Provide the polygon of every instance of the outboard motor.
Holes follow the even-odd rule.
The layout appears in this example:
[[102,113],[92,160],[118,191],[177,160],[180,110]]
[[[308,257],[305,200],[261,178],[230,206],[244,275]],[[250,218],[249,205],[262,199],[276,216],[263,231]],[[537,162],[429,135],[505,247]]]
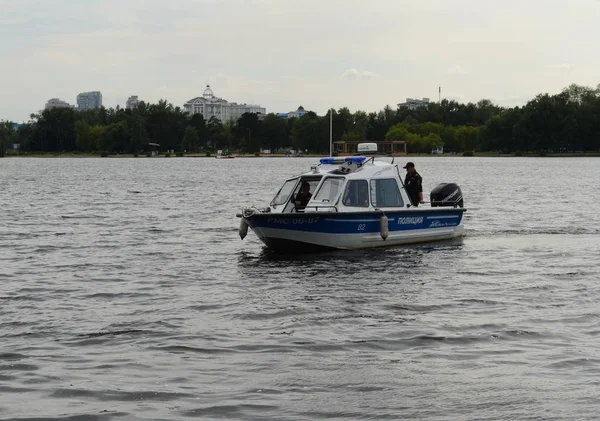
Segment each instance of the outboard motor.
[[444,206],[463,207],[463,199],[462,192],[460,188],[457,184],[453,183],[440,183],[431,191],[430,196],[431,206],[433,207]]

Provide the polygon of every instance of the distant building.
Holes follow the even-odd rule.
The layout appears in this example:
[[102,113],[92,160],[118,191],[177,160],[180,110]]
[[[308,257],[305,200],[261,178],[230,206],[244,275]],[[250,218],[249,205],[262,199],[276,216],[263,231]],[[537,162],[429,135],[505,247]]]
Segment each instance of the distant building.
[[239,104],[234,102],[230,103],[226,100],[215,96],[208,84],[201,98],[197,97],[190,100],[184,104],[184,109],[189,115],[198,114],[202,114],[205,120],[210,120],[213,116],[223,122],[234,121],[238,119],[245,113],[266,114],[266,109],[260,105],[248,104]]
[[57,98],[50,98],[46,103],[44,108],[46,109],[61,108],[73,108],[70,104],[65,101],[61,100]]
[[126,104],[126,109],[134,109],[139,105],[140,101],[137,95],[133,96],[131,96],[127,99]]
[[430,99],[428,98],[424,98],[420,99],[416,98],[406,98],[406,102],[397,104],[398,108],[407,108],[410,110],[414,110],[420,107],[426,106],[430,103]]
[[265,115],[266,109],[259,105],[247,104],[230,103],[230,120],[237,121],[243,114],[248,113],[252,113],[260,115]]
[[93,109],[102,107],[102,96],[101,92],[97,91],[91,91],[89,92],[84,92],[77,95],[77,109],[82,110]]
[[297,118],[301,117],[307,113],[301,104],[295,111],[291,111],[286,113],[279,113],[278,116],[284,118],[289,118],[287,119],[293,118]]

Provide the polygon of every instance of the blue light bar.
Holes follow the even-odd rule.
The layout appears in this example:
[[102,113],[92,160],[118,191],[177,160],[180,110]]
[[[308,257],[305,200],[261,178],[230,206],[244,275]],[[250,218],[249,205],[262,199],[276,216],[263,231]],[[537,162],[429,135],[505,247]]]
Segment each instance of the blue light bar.
[[326,158],[321,158],[320,161],[321,164],[335,164],[335,158],[333,157],[328,157]]
[[347,162],[359,163],[363,163],[366,159],[366,157],[362,156],[353,156],[351,157],[346,157],[345,160]]

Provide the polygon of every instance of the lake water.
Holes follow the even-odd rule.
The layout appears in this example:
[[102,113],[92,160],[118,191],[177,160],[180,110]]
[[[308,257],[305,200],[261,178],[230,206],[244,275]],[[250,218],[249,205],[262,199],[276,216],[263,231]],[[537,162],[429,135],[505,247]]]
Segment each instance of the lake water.
[[203,158],[133,159],[0,159],[0,420],[183,420],[192,418],[239,420],[399,420],[596,420],[600,411],[600,219],[599,206],[600,158],[508,158],[418,157],[414,160],[427,192],[440,182],[458,182],[465,196],[467,237],[451,242],[359,252],[351,251],[299,256],[272,256],[252,232],[241,242],[235,215],[245,205],[267,205],[286,177],[309,169],[312,158],[255,158],[220,160]]

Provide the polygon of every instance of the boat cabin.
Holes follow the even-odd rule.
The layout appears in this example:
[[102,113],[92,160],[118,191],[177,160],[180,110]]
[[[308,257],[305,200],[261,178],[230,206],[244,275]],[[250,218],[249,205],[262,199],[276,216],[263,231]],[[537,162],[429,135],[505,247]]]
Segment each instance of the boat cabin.
[[[312,171],[287,179],[270,204],[271,212],[278,213],[317,212],[361,212],[379,210],[395,210],[410,207],[411,201],[405,190],[398,166],[392,157],[386,157],[376,156],[373,152],[373,144],[360,144],[365,155],[346,157],[333,157],[321,158],[319,164],[311,167]],[[310,200],[306,201],[306,196],[302,191],[305,184],[309,186]]]

